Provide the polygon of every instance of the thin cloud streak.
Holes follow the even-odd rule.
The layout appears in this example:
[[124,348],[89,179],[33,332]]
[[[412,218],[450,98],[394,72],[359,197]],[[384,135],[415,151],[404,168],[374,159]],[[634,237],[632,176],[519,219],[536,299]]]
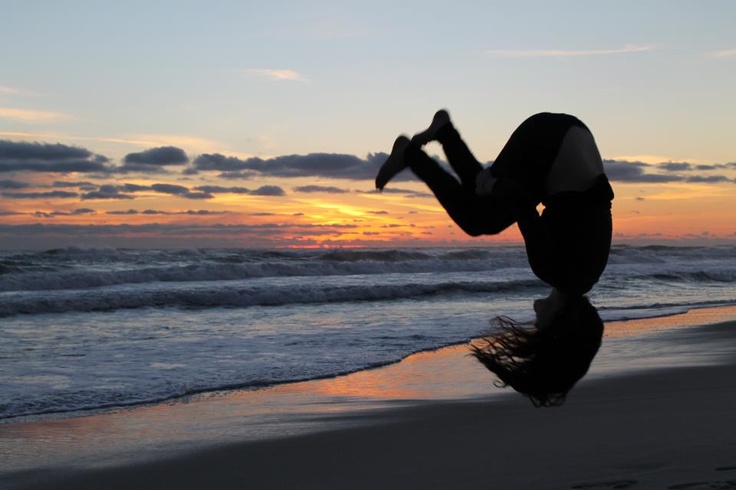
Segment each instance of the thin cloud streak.
[[0,194],[3,198],[16,199],[29,199],[33,200],[40,199],[67,199],[79,197],[79,194],[75,192],[61,191],[51,191],[49,192],[4,192]]
[[228,146],[224,143],[214,140],[183,135],[149,134],[130,135],[129,137],[106,137],[76,136],[63,133],[11,131],[0,131],[0,137],[15,138],[25,141],[38,141],[43,140],[66,141],[93,142],[111,143],[117,145],[133,146],[138,148],[165,146],[177,146],[186,148],[193,153],[204,153],[222,150]]
[[50,111],[42,111],[4,107],[0,107],[0,118],[1,118],[24,122],[49,122],[54,121],[74,119],[74,116]]
[[736,58],[736,48],[732,48],[730,49],[720,50],[713,53],[712,54],[714,57],[719,58]]
[[16,95],[21,93],[21,91],[17,89],[11,87],[5,86],[0,86],[0,94],[5,95]]
[[248,69],[247,73],[258,77],[276,81],[307,81],[307,78],[295,71],[286,69]]
[[5,85],[0,85],[0,95],[13,96],[31,96],[35,97],[42,96],[45,94],[29,90],[23,89],[18,88]]
[[567,57],[599,56],[608,55],[646,52],[654,50],[656,46],[650,45],[627,45],[622,48],[607,49],[579,50],[562,50],[558,49],[542,50],[494,50],[486,51],[485,54],[495,58],[526,58]]

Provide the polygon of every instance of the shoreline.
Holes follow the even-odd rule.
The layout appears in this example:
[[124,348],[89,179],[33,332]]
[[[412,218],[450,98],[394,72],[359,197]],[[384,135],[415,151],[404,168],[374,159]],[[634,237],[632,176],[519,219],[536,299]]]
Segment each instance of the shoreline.
[[[68,411],[54,411],[0,418],[0,426],[11,424],[38,423],[51,421],[111,414],[148,408],[163,405],[186,403],[205,397],[217,397],[235,393],[259,393],[268,392],[290,386],[301,386],[305,384],[315,383],[359,375],[360,373],[386,369],[411,360],[417,356],[434,355],[445,351],[461,349],[483,337],[477,337],[439,347],[422,350],[412,353],[401,359],[349,372],[301,380],[278,382],[271,385],[258,386],[226,387],[218,389],[205,389],[167,398],[145,402],[132,402],[111,406],[91,407]],[[720,306],[710,306],[690,309],[683,312],[667,313],[655,316],[639,317],[608,321],[605,322],[604,338],[616,338],[634,335],[638,333],[651,333],[684,327],[697,326],[727,321],[732,318],[736,319],[736,304]]]
[[[736,400],[732,380],[735,374],[736,321],[721,323],[736,316],[736,307],[695,310],[682,315],[608,323],[603,346],[588,376],[572,392],[563,408],[534,409],[529,401],[510,390],[494,389],[492,376],[467,355],[464,344],[415,354],[395,364],[334,378],[282,385],[267,390],[198,396],[190,400],[80,417],[0,425],[0,444],[12,443],[14,437],[21,439],[28,454],[36,454],[37,462],[22,461],[22,455],[0,472],[0,481],[19,488],[152,488],[158,486],[240,488],[248,484],[256,488],[344,488],[408,488],[400,478],[427,478],[415,483],[428,488],[456,488],[480,477],[478,464],[505,474],[469,484],[515,484],[527,469],[504,452],[503,467],[487,459],[499,449],[537,455],[546,465],[547,477],[574,472],[566,467],[558,448],[551,443],[559,438],[566,449],[589,447],[588,432],[602,431],[601,424],[615,427],[597,443],[618,448],[596,458],[584,452],[566,455],[580,460],[578,481],[614,478],[600,466],[624,456],[624,437],[640,438],[651,429],[656,436],[646,439],[648,451],[666,451],[679,445],[673,438],[684,430],[699,448],[709,447],[699,462],[700,467],[726,468],[736,465],[736,436],[728,443],[723,427],[735,427]],[[707,478],[736,479],[736,471],[722,469]],[[50,454],[49,444],[72,454],[65,460]],[[643,448],[631,444],[631,456],[644,457]],[[288,472],[278,467],[295,465],[291,457],[306,461]],[[685,426],[697,418],[702,436]],[[487,428],[487,421],[503,420],[499,427]],[[433,476],[432,463],[446,470]],[[464,458],[453,456],[453,448],[463,450]],[[198,467],[208,484],[192,473]],[[309,473],[310,482],[293,478]],[[378,475],[370,475],[368,467],[379,468]],[[503,433],[503,444],[492,441]],[[355,460],[338,463],[351,454]],[[538,425],[552,420],[554,427]],[[515,436],[510,427],[519,427]],[[656,359],[646,359],[654,351]]]

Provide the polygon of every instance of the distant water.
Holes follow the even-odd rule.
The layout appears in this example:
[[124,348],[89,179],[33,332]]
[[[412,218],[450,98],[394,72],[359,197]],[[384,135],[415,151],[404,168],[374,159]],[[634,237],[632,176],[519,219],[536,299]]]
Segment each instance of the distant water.
[[[522,320],[532,320],[531,300],[547,294],[548,287],[532,275],[521,246],[478,249],[444,249],[277,251],[228,249],[186,250],[57,249],[38,253],[0,253],[0,420],[10,421],[24,415],[57,414],[157,402],[193,393],[235,388],[244,389],[337,375],[395,362],[415,352],[462,342],[489,331],[488,320],[501,313]],[[613,248],[607,271],[590,296],[605,320],[666,315],[701,307],[736,304],[736,246],[704,248],[642,247],[617,246]]]

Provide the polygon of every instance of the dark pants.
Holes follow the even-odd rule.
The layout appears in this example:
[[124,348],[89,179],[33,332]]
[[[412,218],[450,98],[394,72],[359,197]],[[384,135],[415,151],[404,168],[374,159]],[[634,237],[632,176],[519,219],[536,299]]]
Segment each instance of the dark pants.
[[[504,201],[488,196],[479,197],[476,193],[476,177],[482,168],[451,124],[443,127],[437,136],[457,177],[453,176],[415,145],[409,145],[404,154],[405,160],[416,175],[427,184],[452,219],[469,235],[498,234],[518,220],[532,269],[538,277],[553,286],[570,294],[584,294],[591,289],[605,269],[610,249],[612,228],[611,203],[613,192],[605,175],[601,175],[590,189],[583,192],[566,191],[550,196],[544,194],[544,182],[568,130],[573,125],[586,126],[573,116],[546,113],[533,116],[525,121],[513,134],[491,167],[492,172],[498,179],[497,186],[504,181],[514,181],[525,195],[521,205],[515,201]],[[544,201],[545,209],[540,217],[536,211],[536,205]]]
[[[473,236],[498,234],[513,224],[516,220],[510,208],[494,198],[476,195],[476,176],[483,168],[453,126],[449,124],[441,129],[437,137],[457,178],[446,171],[435,161],[415,145],[410,145],[404,153],[404,158],[413,172],[426,183],[454,222],[469,235]],[[586,126],[573,115],[542,113],[530,117],[515,130],[491,167],[495,177],[509,179],[523,185],[535,205],[544,199],[544,180],[555,158],[566,133],[572,125]]]

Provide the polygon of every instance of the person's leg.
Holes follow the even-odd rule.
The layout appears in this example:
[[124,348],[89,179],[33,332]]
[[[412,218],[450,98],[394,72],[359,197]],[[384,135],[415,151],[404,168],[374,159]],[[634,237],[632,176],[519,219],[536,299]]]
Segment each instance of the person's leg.
[[420,147],[432,141],[438,141],[442,146],[448,161],[464,187],[474,190],[476,185],[476,177],[483,167],[474,156],[467,145],[462,139],[459,133],[453,125],[447,111],[443,109],[437,112],[434,116],[432,122],[428,128],[412,137],[412,142]]
[[[435,114],[432,122],[428,128],[412,137],[411,142],[419,148],[432,141],[438,141],[442,146],[448,161],[456,174],[460,179],[460,183],[469,191],[475,192],[476,186],[476,177],[483,168],[474,156],[453,125],[446,110],[440,110]],[[379,171],[375,181],[377,189],[382,190],[387,183],[408,165],[404,160],[404,151],[411,141],[402,134],[395,141],[390,155]]]
[[407,164],[404,160],[404,152],[411,141],[405,135],[401,135],[395,140],[390,154],[379,170],[375,179],[375,185],[377,189],[382,191],[386,184],[402,171],[406,168]]
[[477,196],[473,185],[469,187],[460,182],[453,176],[444,170],[435,160],[431,158],[416,144],[412,143],[407,145],[403,153],[404,162],[410,167],[414,174],[426,183],[448,214],[461,229],[471,236],[477,236],[485,234],[498,234],[516,221],[510,209],[494,198]]
[[459,178],[462,185],[473,192],[475,192],[477,174],[483,170],[483,166],[478,161],[451,122],[450,121],[437,132],[437,140],[441,145],[449,163]]

